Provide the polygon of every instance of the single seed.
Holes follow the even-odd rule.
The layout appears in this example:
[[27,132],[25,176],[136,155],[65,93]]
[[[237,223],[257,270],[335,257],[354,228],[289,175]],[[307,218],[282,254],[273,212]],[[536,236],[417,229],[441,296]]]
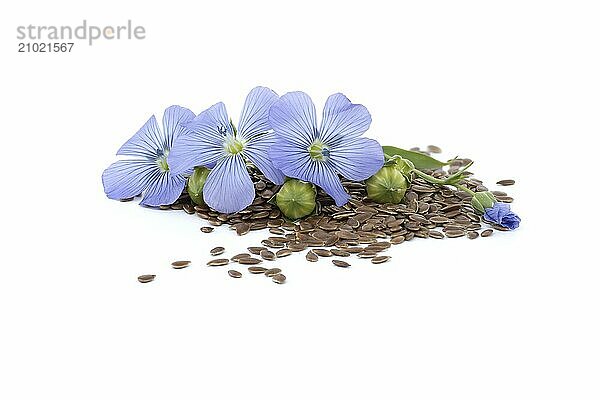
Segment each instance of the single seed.
[[515,180],[511,179],[504,179],[497,182],[496,183],[497,185],[504,186],[508,186],[513,185],[515,184]]
[[238,259],[244,258],[251,257],[251,255],[247,253],[241,253],[236,255],[232,257],[231,256],[231,261],[232,261],[236,262],[240,260]]
[[280,273],[281,271],[281,269],[279,268],[270,268],[272,269],[267,269],[264,273],[267,277],[271,277],[275,275]]
[[224,253],[226,248],[218,246],[220,247],[215,247],[209,251],[212,256],[216,256]]
[[174,269],[180,269],[188,267],[191,263],[191,261],[175,261],[171,263],[171,264]]
[[260,252],[260,255],[264,260],[271,261],[275,260],[276,256],[272,251],[265,249]]
[[253,266],[255,267],[249,267],[248,270],[251,274],[262,274],[268,269],[263,267],[259,267]]
[[254,265],[258,264],[262,262],[262,260],[256,258],[250,257],[246,257],[238,260],[239,265],[240,264],[249,265]]
[[431,237],[435,239],[442,239],[445,237],[443,233],[435,230],[430,230],[429,233],[429,237]]
[[336,266],[344,268],[350,267],[350,265],[349,263],[342,260],[334,260],[336,259],[332,260],[332,263]]
[[475,239],[479,237],[479,233],[475,231],[470,231],[467,233],[467,237],[470,239]]
[[236,270],[229,270],[228,273],[230,277],[235,278],[240,278],[242,277],[242,273]]
[[204,226],[206,227],[201,227],[200,230],[204,233],[209,233],[213,232],[214,228],[215,227],[208,227]]
[[288,249],[281,249],[276,252],[276,257],[279,258],[285,257],[290,255],[293,253],[292,250]]
[[391,257],[389,256],[378,256],[373,258],[372,257],[371,262],[374,264],[379,264],[384,263],[391,259]]
[[465,232],[462,230],[449,230],[445,232],[445,235],[449,238],[455,238],[460,237],[465,235]]
[[491,229],[487,229],[481,232],[481,237],[488,237],[492,235],[493,234],[493,230]]
[[279,273],[272,276],[272,281],[275,283],[279,284],[283,284],[284,283],[286,279],[285,275]]
[[311,250],[318,256],[323,257],[331,257],[332,255],[331,251],[326,249],[317,249],[319,248]]
[[137,278],[140,283],[147,283],[151,282],[155,279],[156,275],[153,275],[149,274],[147,275],[141,275]]
[[264,247],[249,247],[247,248],[249,252],[255,255],[260,255],[260,253],[261,251],[267,249]]
[[313,251],[314,250],[310,250],[306,255],[305,257],[307,261],[312,262],[317,262],[319,258]]
[[213,259],[207,262],[207,265],[210,266],[221,266],[226,265],[229,263],[229,259],[223,258],[219,259]]
[[236,231],[237,235],[241,236],[246,234],[248,233],[250,229],[250,225],[248,223],[242,222],[241,223],[235,224],[234,227]]
[[330,250],[333,255],[341,257],[348,257],[352,254],[350,252],[343,250],[335,248],[334,248]]
[[438,154],[442,152],[441,148],[437,146],[433,145],[428,145],[427,147],[427,151],[431,153]]

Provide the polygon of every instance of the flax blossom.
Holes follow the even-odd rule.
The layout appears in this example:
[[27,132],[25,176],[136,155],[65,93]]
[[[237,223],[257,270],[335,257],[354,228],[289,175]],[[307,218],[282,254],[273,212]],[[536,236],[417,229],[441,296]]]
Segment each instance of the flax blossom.
[[317,128],[316,110],[311,98],[304,92],[292,92],[284,95],[271,107],[269,121],[276,134],[276,140],[269,153],[275,167],[279,169],[287,176],[313,183],[320,187],[333,198],[338,206],[345,204],[350,197],[341,184],[338,173],[350,180],[357,181],[365,180],[374,174],[383,166],[384,158],[382,149],[377,141],[361,137],[370,126],[371,116],[364,106],[351,103],[349,99],[340,93],[329,96],[325,105],[321,125]]
[[283,183],[284,175],[274,167],[268,156],[268,148],[275,142],[275,136],[269,124],[268,115],[270,107],[278,98],[277,94],[268,88],[256,87],[248,94],[241,114],[238,130],[229,119],[224,103],[217,103],[186,124],[191,133],[180,137],[176,142],[168,157],[168,162],[173,173],[181,173],[196,166],[205,166],[211,169],[206,180],[203,190],[204,201],[212,208],[222,213],[232,213],[242,210],[252,203],[256,192],[246,167],[246,161],[250,161],[270,180],[277,185]]
[[182,124],[194,119],[194,112],[179,106],[171,106],[164,111],[163,118],[163,129],[161,130],[154,115],[143,125],[141,129],[118,150],[117,155],[127,156],[132,158],[118,161],[109,166],[102,174],[102,179],[106,196],[112,199],[121,199],[130,198],[142,194],[141,205],[154,206],[171,204],[178,198],[184,189],[186,180],[184,174],[192,172],[185,171],[175,174],[170,170],[167,158],[174,141],[181,135],[189,132]]

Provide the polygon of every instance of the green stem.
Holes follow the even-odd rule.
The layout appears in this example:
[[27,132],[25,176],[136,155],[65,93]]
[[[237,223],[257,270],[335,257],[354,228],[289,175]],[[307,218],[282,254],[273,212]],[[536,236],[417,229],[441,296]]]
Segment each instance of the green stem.
[[443,180],[435,178],[418,170],[419,169],[412,169],[412,172],[428,182],[435,184],[442,185],[447,185],[446,180]]
[[474,192],[463,185],[456,183],[451,183],[447,182],[448,178],[444,180],[435,178],[416,169],[413,169],[412,172],[426,181],[434,184],[443,185],[447,185],[454,186],[456,189],[461,190],[473,196],[476,194]]
[[475,192],[462,185],[458,184],[453,184],[456,188],[465,192],[473,196],[476,194]]

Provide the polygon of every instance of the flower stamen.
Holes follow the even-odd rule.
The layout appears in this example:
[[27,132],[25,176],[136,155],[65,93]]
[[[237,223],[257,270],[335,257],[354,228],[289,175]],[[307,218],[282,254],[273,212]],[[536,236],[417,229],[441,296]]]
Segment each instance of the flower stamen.
[[324,143],[319,140],[317,140],[307,149],[311,158],[317,161],[325,161],[329,157],[330,153],[329,149]]

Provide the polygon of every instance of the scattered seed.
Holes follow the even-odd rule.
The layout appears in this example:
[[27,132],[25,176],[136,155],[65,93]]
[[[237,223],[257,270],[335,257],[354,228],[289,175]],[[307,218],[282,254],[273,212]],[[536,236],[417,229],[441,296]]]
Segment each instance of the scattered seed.
[[155,279],[156,275],[141,275],[137,278],[140,283],[147,283],[151,282]]
[[276,252],[276,257],[279,258],[285,257],[291,255],[293,252],[289,249],[281,249]]
[[234,227],[236,231],[237,235],[241,236],[247,234],[250,230],[250,224],[243,222],[242,222],[235,224]]
[[215,227],[201,227],[200,230],[204,233],[209,233],[213,232],[214,228]]
[[331,251],[326,249],[314,249],[312,250],[317,256],[322,257],[331,257],[332,255]]
[[372,257],[371,262],[374,264],[379,264],[384,263],[391,259],[391,257],[389,256],[378,256],[373,258]]
[[215,247],[209,251],[212,256],[216,256],[224,253],[226,248],[218,246],[220,247]]
[[272,251],[265,249],[260,252],[260,255],[264,260],[271,261],[275,260],[276,256]]
[[307,261],[312,262],[317,262],[319,258],[313,251],[312,249],[311,251],[307,252],[307,253],[305,257]]
[[251,253],[255,255],[260,255],[260,253],[262,250],[266,250],[266,248],[264,247],[248,247],[247,250]]
[[242,277],[242,273],[236,270],[229,270],[228,273],[230,277],[235,278],[240,278]]
[[240,264],[249,265],[254,265],[258,264],[262,262],[262,260],[256,258],[250,257],[246,257],[238,260],[239,265]]
[[475,239],[479,237],[479,233],[475,231],[470,231],[468,232],[467,233],[467,237],[472,240],[473,239]]
[[491,229],[487,229],[481,232],[481,237],[488,237],[492,235],[493,234],[493,230]]
[[283,284],[286,280],[286,279],[285,275],[279,273],[272,276],[272,281],[275,283],[279,284]]
[[350,265],[349,263],[342,260],[334,260],[336,259],[332,260],[332,263],[336,266],[344,268],[350,267]]
[[501,180],[495,183],[498,185],[503,186],[508,186],[513,185],[515,184],[515,180],[511,179],[503,179],[505,180]]
[[280,273],[281,271],[281,269],[279,268],[270,268],[272,269],[267,269],[264,273],[267,277],[271,277],[275,275]]
[[231,256],[231,261],[232,261],[236,262],[240,260],[238,259],[244,258],[251,257],[251,255],[247,253],[241,253],[236,255],[232,257]]
[[174,269],[180,269],[188,267],[191,263],[191,261],[175,261],[171,263],[171,264]]
[[255,267],[249,267],[248,270],[251,274],[263,274],[266,270],[267,272],[267,268],[262,267],[258,267],[254,266]]
[[207,265],[210,266],[221,266],[226,265],[229,263],[229,259],[223,258],[219,259],[213,259],[207,262]]
[[442,152],[441,148],[437,146],[433,145],[428,145],[427,147],[427,151],[431,153],[438,154]]

